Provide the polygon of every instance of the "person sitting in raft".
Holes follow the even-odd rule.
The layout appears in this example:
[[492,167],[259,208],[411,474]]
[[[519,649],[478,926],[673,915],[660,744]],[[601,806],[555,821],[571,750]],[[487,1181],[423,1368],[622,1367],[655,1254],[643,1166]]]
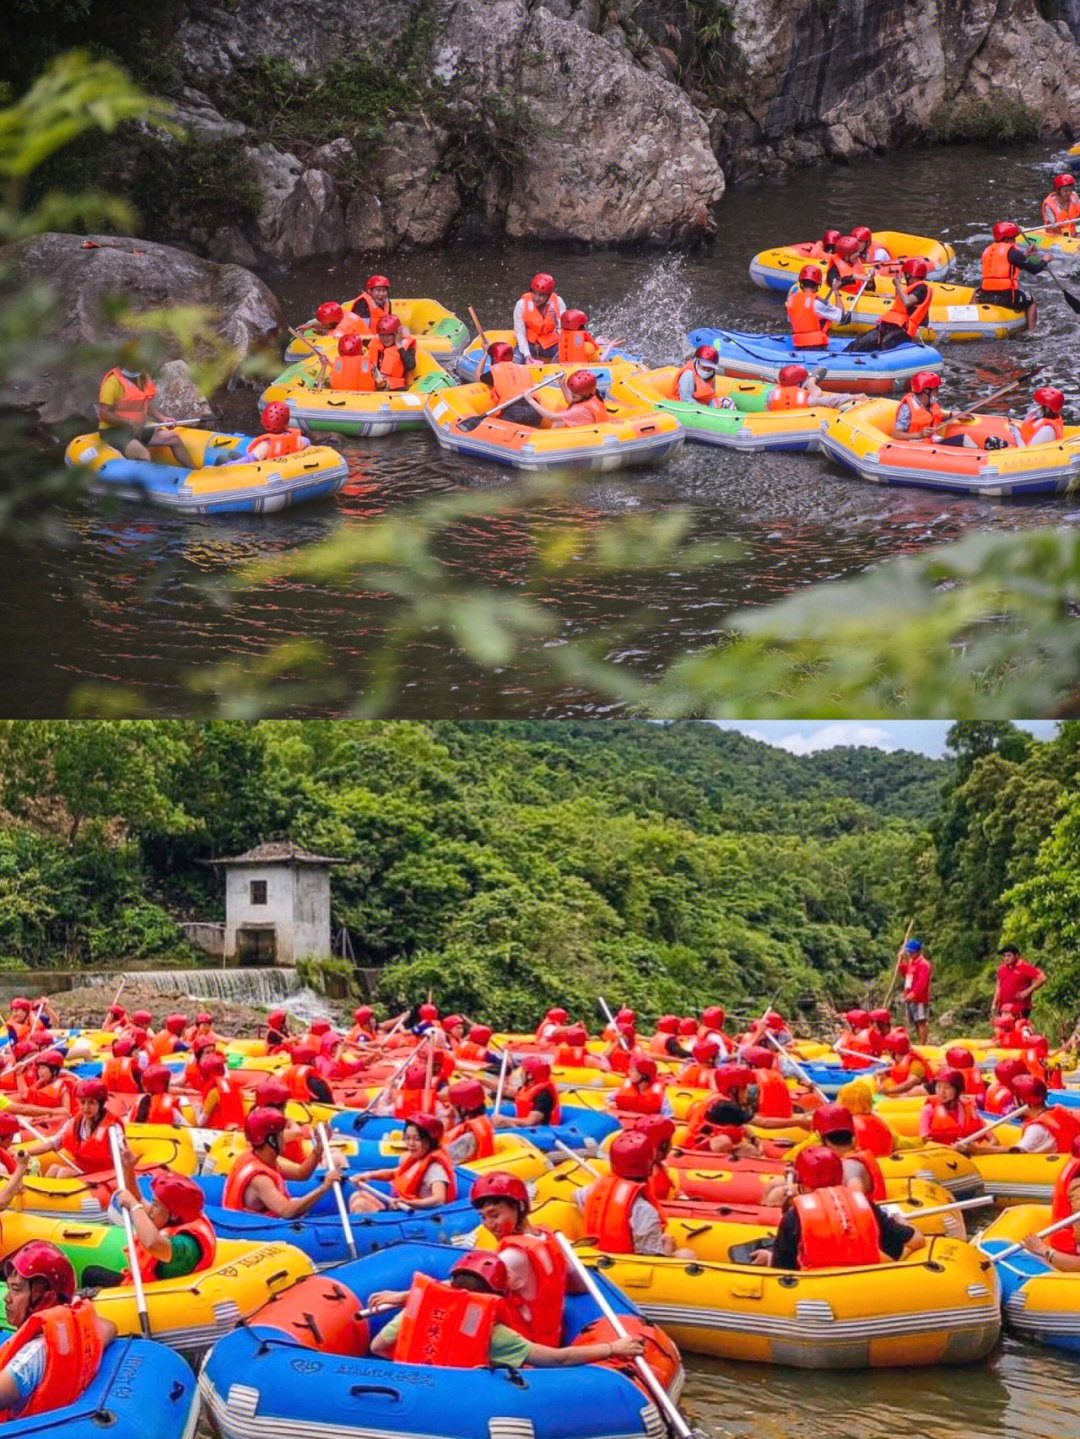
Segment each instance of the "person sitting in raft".
[[677,1195],[678,1184],[665,1162],[671,1153],[676,1129],[675,1121],[667,1115],[650,1115],[641,1117],[635,1125],[636,1131],[645,1135],[653,1145],[653,1156],[648,1182],[649,1197],[660,1206],[667,1200]]
[[853,235],[842,236],[825,271],[825,282],[830,288],[854,293],[862,289],[875,290],[873,275],[859,258],[861,244]]
[[890,1068],[878,1076],[877,1082],[880,1093],[894,1096],[909,1093],[927,1094],[932,1082],[932,1070],[928,1061],[912,1048],[910,1038],[902,1028],[888,1031],[883,1040],[884,1051],[893,1059]]
[[1049,234],[1055,235],[1076,236],[1076,221],[1080,216],[1080,201],[1076,194],[1074,176],[1069,173],[1060,173],[1053,176],[1051,192],[1043,199],[1041,206],[1042,218]]
[[1065,396],[1061,390],[1051,386],[1043,386],[1033,392],[1033,403],[1020,423],[1011,421],[1009,426],[1013,444],[1018,447],[1026,447],[1062,440],[1064,431],[1062,412]]
[[631,1054],[625,1084],[609,1096],[607,1102],[613,1109],[617,1118],[656,1114],[671,1111],[665,1100],[663,1085],[659,1082],[657,1059],[638,1050]]
[[[551,1065],[548,1059],[539,1055],[529,1055],[522,1060],[518,1084],[513,1093],[515,1112],[514,1116],[492,1115],[492,1123],[497,1128],[514,1128],[559,1125],[562,1121],[561,1105],[557,1088],[551,1077]],[[494,1078],[487,1081],[494,1086]]]
[[560,411],[550,410],[537,400],[536,395],[529,398],[549,428],[569,428],[589,426],[610,422],[605,402],[597,393],[597,377],[591,370],[582,369],[574,371],[567,377],[559,376],[558,383],[567,402],[567,408]]
[[[553,1006],[548,1009],[535,1030],[535,1039],[538,1044],[551,1044],[555,1042],[558,1034],[569,1022],[569,1013],[563,1006]],[[510,346],[502,346],[497,342],[489,348],[489,354],[497,348],[509,350]],[[501,354],[500,359],[506,359]]]
[[812,1114],[813,1128],[824,1146],[839,1156],[843,1167],[843,1182],[875,1201],[884,1201],[887,1197],[885,1181],[874,1150],[859,1145],[856,1135],[855,1116],[842,1104],[832,1103],[819,1106]]
[[[934,397],[942,382],[940,375],[930,371],[919,371],[908,381],[908,388],[898,405],[893,422],[894,438],[913,440],[932,440],[935,444],[975,448],[980,444],[971,436],[962,433],[944,437],[935,432],[951,420],[963,420],[963,412],[944,411]],[[1005,447],[1005,441],[994,437],[988,437],[982,444],[982,448],[996,449]]]
[[111,1094],[123,1094],[130,1095],[139,1093],[139,1083],[138,1076],[141,1070],[135,1051],[135,1041],[130,1032],[114,1039],[111,1045],[109,1058],[103,1064],[101,1076]]
[[2,1273],[7,1286],[4,1304],[7,1323],[15,1331],[0,1348],[0,1415],[7,1420],[46,1413],[69,1406],[87,1389],[99,1370],[104,1351],[116,1336],[116,1326],[97,1315],[91,1300],[76,1296],[77,1281],[71,1261],[51,1243],[32,1239],[4,1261]]
[[811,373],[802,364],[791,364],[780,367],[777,378],[778,382],[766,395],[766,409],[773,412],[810,407],[839,408],[862,401],[866,396],[852,392],[828,392],[822,389],[819,383],[827,374],[827,368],[820,367]]
[[[1023,1241],[1025,1248],[1063,1272],[1080,1272],[1080,1221],[1042,1239],[1036,1234],[1028,1235]],[[1070,1162],[1058,1170],[1052,1192],[1050,1220],[1055,1223],[1080,1210],[1080,1137],[1072,1142]]]
[[277,1009],[267,1014],[265,1038],[268,1053],[272,1054],[287,1049],[288,1045],[295,1037],[289,1029],[288,1016],[285,1010]]
[[[13,999],[9,1007],[9,1013],[5,1021],[9,1037],[14,1044],[30,1038],[31,1030],[38,1025],[38,1017],[31,1017],[33,1007],[29,1000],[20,996]],[[120,1006],[121,1015],[127,1014]]]
[[861,1191],[844,1183],[844,1165],[839,1155],[825,1146],[812,1146],[799,1152],[794,1161],[793,1177],[796,1188],[782,1216],[771,1246],[763,1245],[752,1254],[752,1263],[790,1271],[879,1264],[883,1255],[894,1261],[925,1246],[924,1237],[913,1227],[900,1222],[881,1209]]
[[515,363],[513,347],[505,342],[497,341],[490,344],[487,351],[488,363],[477,377],[477,382],[487,385],[492,390],[493,406],[503,406],[499,417],[510,423],[538,428],[541,422],[541,411],[532,396],[523,394],[537,383],[536,376],[528,365]]
[[444,1134],[443,1121],[431,1114],[415,1113],[405,1122],[404,1135],[405,1153],[397,1166],[364,1171],[349,1178],[354,1186],[366,1186],[371,1179],[389,1181],[393,1192],[388,1198],[364,1187],[349,1199],[349,1209],[354,1213],[374,1212],[388,1208],[414,1210],[433,1209],[454,1200],[457,1192],[452,1159],[441,1146]]
[[286,1219],[298,1218],[313,1208],[332,1188],[344,1165],[344,1159],[333,1155],[333,1167],[329,1169],[316,1188],[303,1195],[290,1197],[286,1183],[286,1178],[297,1178],[296,1168],[283,1158],[281,1150],[288,1123],[284,1114],[273,1108],[254,1108],[247,1115],[244,1125],[244,1135],[249,1148],[238,1155],[231,1167],[225,1183],[221,1204],[224,1209],[274,1215]]
[[754,1109],[750,1100],[753,1072],[746,1067],[735,1064],[726,1064],[718,1067],[714,1081],[718,1091],[716,1096],[692,1104],[687,1115],[687,1130],[682,1146],[684,1151],[729,1154],[736,1157],[758,1157],[762,1152],[755,1138],[747,1133],[746,1125],[754,1119]]
[[595,339],[587,330],[588,318],[586,312],[572,308],[564,311],[561,318],[557,357],[559,364],[588,364],[599,360],[609,342]]
[[829,228],[824,231],[820,240],[813,242],[810,248],[808,258],[821,264],[828,263],[836,252],[836,248],[842,237],[840,230]]
[[414,338],[404,337],[400,318],[391,314],[384,316],[377,321],[375,338],[368,344],[367,357],[371,365],[377,389],[405,390],[411,382],[410,378],[417,364]]
[[[1008,1152],[1068,1154],[1080,1132],[1080,1121],[1065,1107],[1047,1105],[1048,1090],[1045,1082],[1027,1073],[1021,1073],[1012,1083],[1012,1090],[1020,1106],[1016,1117],[1022,1128],[1021,1138]],[[963,1151],[976,1154],[1001,1152],[1004,1147],[995,1132],[991,1131],[978,1140],[957,1142],[956,1147]]]
[[941,1070],[935,1079],[933,1096],[928,1097],[919,1114],[918,1131],[921,1137],[928,1142],[950,1146],[983,1128],[973,1100],[965,1093],[964,1076],[960,1070],[950,1068]]
[[76,1087],[75,1077],[64,1071],[64,1057],[58,1050],[48,1049],[39,1052],[33,1065],[35,1078],[18,1097],[10,1100],[7,1106],[8,1112],[32,1118],[50,1118],[62,1113],[68,1116],[73,1114],[75,1106],[74,1092]]
[[181,1013],[173,1013],[166,1017],[160,1030],[155,1034],[150,1046],[150,1058],[155,1063],[159,1063],[168,1056],[186,1051],[188,1047],[183,1037],[187,1024],[187,1017]]
[[874,241],[872,231],[866,226],[860,225],[852,228],[851,235],[859,244],[857,256],[864,264],[887,265],[893,263],[893,257],[888,249],[883,244]]
[[[817,265],[806,265],[801,269],[797,285],[788,295],[785,305],[792,332],[792,345],[797,348],[826,348],[828,343],[828,331],[831,324],[843,320],[845,313],[842,307],[819,298],[818,291],[822,283],[822,271]],[[834,286],[829,293],[834,296],[838,291]]]
[[[164,1170],[154,1174],[150,1182],[152,1198],[148,1205],[141,1197],[136,1179],[134,1156],[126,1149],[122,1155],[126,1185],[117,1191],[111,1204],[131,1214],[140,1274],[145,1282],[181,1277],[207,1269],[213,1264],[217,1250],[217,1234],[205,1214],[205,1195],[193,1179]],[[129,1271],[116,1282],[131,1283]]]
[[486,1067],[498,1064],[498,1058],[489,1047],[493,1032],[489,1025],[471,1024],[465,1039],[457,1047],[455,1056],[459,1066],[463,1065],[470,1069],[478,1065]]
[[716,1069],[720,1054],[719,1045],[712,1039],[699,1039],[694,1045],[691,1051],[690,1061],[680,1070],[676,1077],[676,1083],[680,1086],[715,1090]]
[[223,1130],[240,1130],[243,1126],[245,1115],[241,1086],[229,1076],[225,1056],[217,1050],[207,1048],[201,1055],[199,1061],[199,1091],[194,1106],[196,1122],[199,1127]]
[[366,325],[368,333],[374,333],[379,320],[391,312],[390,297],[391,285],[388,277],[380,274],[368,276],[364,289],[352,302],[351,309],[346,313],[354,315]]
[[964,1046],[950,1046],[945,1052],[945,1063],[949,1068],[959,1071],[962,1076],[964,1084],[964,1094],[973,1100],[976,1108],[981,1107],[986,1093],[986,1084],[975,1062],[974,1054]]
[[[146,461],[151,459],[150,448],[164,448],[170,451],[176,464],[185,469],[195,468],[194,461],[176,429],[176,420],[164,415],[151,404],[157,393],[154,382],[148,373],[119,366],[108,371],[101,381],[97,403],[99,437],[103,443],[118,450],[129,459]],[[145,442],[140,437],[148,428],[151,432]]]
[[122,1122],[106,1110],[109,1093],[107,1087],[101,1079],[86,1079],[78,1083],[75,1092],[79,1112],[67,1122],[56,1135],[25,1148],[27,1157],[37,1157],[60,1152],[64,1157],[42,1165],[42,1172],[50,1172],[55,1176],[78,1176],[84,1174],[112,1171],[112,1156],[108,1134],[109,1129],[117,1125],[123,1133]]
[[573,1293],[581,1290],[580,1281],[568,1273],[564,1256],[551,1230],[530,1223],[530,1201],[525,1183],[517,1176],[496,1170],[477,1179],[470,1190],[470,1202],[479,1212],[483,1227],[497,1242],[497,1253],[506,1266],[508,1278],[507,1295],[513,1328],[535,1343],[557,1346],[561,1337],[564,1302],[568,1287]]
[[516,358],[553,362],[557,358],[562,314],[566,311],[565,303],[555,291],[555,281],[549,273],[541,272],[533,277],[529,290],[523,293],[514,307],[512,324],[516,345]]
[[837,1102],[849,1110],[853,1119],[856,1144],[880,1157],[892,1154],[896,1143],[895,1136],[885,1120],[873,1112],[874,1090],[866,1080],[858,1079],[848,1083],[838,1091]]
[[152,1064],[140,1073],[141,1094],[129,1114],[132,1123],[141,1124],[170,1125],[177,1128],[188,1127],[188,1122],[183,1115],[179,1098],[169,1093],[172,1075],[170,1070],[162,1064]]
[[775,1049],[762,1045],[743,1045],[739,1052],[740,1062],[750,1068],[753,1074],[753,1088],[750,1093],[754,1100],[755,1121],[779,1120],[783,1124],[769,1127],[801,1127],[809,1124],[808,1115],[794,1110],[792,1094],[783,1075],[778,1067],[778,1055]]
[[193,1050],[198,1042],[208,1041],[215,1045],[224,1042],[223,1037],[217,1034],[213,1029],[213,1016],[207,1011],[199,1011],[194,1017],[193,1024],[186,1033],[185,1037]]
[[1014,244],[1022,233],[1014,222],[1006,221],[994,225],[992,243],[984,249],[981,258],[981,282],[973,297],[973,303],[996,305],[1026,313],[1028,332],[1034,330],[1037,316],[1037,306],[1035,300],[1018,286],[1017,281],[1021,271],[1037,275],[1046,269],[1048,262],[1031,253],[1028,249]]
[[653,1141],[645,1134],[636,1130],[628,1130],[614,1136],[609,1153],[610,1173],[574,1193],[574,1200],[582,1210],[587,1234],[595,1238],[597,1247],[608,1253],[652,1255],[689,1259],[696,1258],[692,1250],[677,1247],[673,1238],[666,1233],[663,1213],[649,1193],[649,1183],[654,1157]]
[[493,1124],[487,1114],[483,1086],[475,1079],[461,1079],[451,1084],[447,1091],[447,1098],[452,1108],[452,1122],[444,1137],[442,1147],[455,1165],[467,1164],[476,1159],[493,1156],[495,1152],[495,1133]]
[[426,1366],[464,1368],[505,1367],[563,1367],[600,1362],[612,1358],[633,1358],[643,1353],[643,1341],[635,1336],[592,1344],[554,1347],[532,1342],[510,1326],[513,1311],[509,1301],[509,1277],[504,1259],[489,1251],[472,1251],[453,1265],[448,1284],[421,1274],[415,1276],[401,1313],[390,1320],[371,1340],[371,1352],[379,1357]]
[[[892,303],[875,328],[851,342],[847,348],[852,352],[887,350],[918,341],[920,330],[928,316],[933,298],[933,289],[926,281],[929,266],[923,258],[914,257],[904,260],[894,281],[894,293]],[[910,286],[905,288],[904,280],[910,281]]]
[[317,307],[314,320],[309,327],[318,335],[332,335],[342,323],[345,312],[341,304],[336,301],[327,301],[322,303]]
[[670,398],[681,402],[726,409],[735,409],[734,402],[729,397],[716,395],[715,378],[720,356],[714,346],[707,344],[697,346],[692,356],[677,372],[672,381]]

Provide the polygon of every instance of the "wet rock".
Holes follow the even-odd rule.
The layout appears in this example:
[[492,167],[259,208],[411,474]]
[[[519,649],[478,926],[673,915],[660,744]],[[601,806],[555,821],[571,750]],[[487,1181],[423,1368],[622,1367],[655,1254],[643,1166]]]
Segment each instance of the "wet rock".
[[359,191],[350,198],[345,213],[345,236],[346,248],[351,251],[389,248],[394,242],[394,238],[387,229],[382,204],[376,196],[368,191]]
[[412,245],[433,245],[445,239],[462,204],[455,176],[440,171],[448,140],[447,132],[440,127],[408,122],[397,122],[389,127],[386,138],[373,159],[374,190],[379,194],[384,227],[397,242]]
[[264,145],[248,150],[263,199],[252,238],[257,248],[269,258],[282,263],[317,255],[333,255],[343,251],[345,240],[344,212],[333,178],[326,170],[305,168],[295,156]]
[[258,255],[250,243],[237,226],[225,226],[216,231],[210,238],[207,249],[211,259],[223,264],[235,264],[247,267],[255,267],[258,263]]
[[241,138],[248,133],[245,124],[225,118],[202,91],[186,85],[178,97],[171,102],[168,117],[173,123],[182,127],[192,138],[206,142],[219,142]]
[[209,417],[214,413],[212,405],[193,380],[189,367],[183,359],[165,362],[154,377],[158,393],[156,404],[162,413],[180,419]]

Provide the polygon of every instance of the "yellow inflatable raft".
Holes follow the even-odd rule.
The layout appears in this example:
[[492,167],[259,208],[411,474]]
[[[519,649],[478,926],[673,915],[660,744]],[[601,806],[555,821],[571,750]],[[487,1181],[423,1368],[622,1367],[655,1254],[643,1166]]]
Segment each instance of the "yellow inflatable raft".
[[[1055,1270],[1043,1259],[1023,1250],[999,1262],[997,1266],[1002,1287],[1004,1317],[1009,1327],[1023,1338],[1069,1351],[1075,1355],[1080,1352],[1080,1272]],[[980,1237],[978,1243],[988,1254],[995,1253],[1047,1227],[1052,1222],[1049,1206],[1019,1205],[1002,1211]]]
[[[973,341],[1004,338],[1026,328],[1026,313],[1005,307],[976,302],[974,288],[938,281],[932,285],[932,306],[918,334],[925,343]],[[831,334],[861,333],[874,329],[891,306],[895,288],[891,279],[883,275],[875,280],[876,290],[865,289],[857,299],[847,321],[832,324]],[[850,305],[858,290],[842,293],[840,299],[846,305]],[[824,300],[830,295],[826,284],[819,291]]]
[[[797,280],[799,271],[807,263],[819,263],[814,255],[815,242],[805,242],[794,245],[773,247],[756,254],[750,264],[750,278],[761,287],[786,293]],[[907,258],[918,257],[925,259],[929,267],[929,278],[933,281],[945,280],[955,257],[952,246],[935,239],[899,232],[882,230],[873,232],[872,245],[874,249],[882,247],[888,251],[893,267]]]
[[[27,1174],[21,1191],[12,1202],[14,1207],[29,1213],[77,1215],[87,1220],[102,1220],[108,1203],[109,1189],[98,1179]],[[167,1168],[178,1174],[193,1175],[197,1167],[197,1155],[190,1135],[187,1131],[152,1125],[131,1125],[126,1128],[127,1143],[135,1156],[140,1171],[156,1167]],[[36,1142],[28,1138],[27,1144]]]
[[[391,311],[401,319],[403,328],[417,340],[417,349],[437,358],[450,359],[466,345],[469,331],[462,321],[438,301],[421,298],[391,299]],[[298,328],[307,340],[329,355],[337,355],[337,341],[333,336],[317,333],[309,326]],[[285,352],[286,361],[302,359],[310,353],[309,346],[292,336]],[[341,302],[344,310],[352,311],[353,300]]]
[[649,406],[678,418],[690,440],[746,451],[771,450],[805,451],[816,448],[821,427],[833,410],[823,407],[769,410],[768,397],[776,388],[774,384],[717,375],[714,382],[717,396],[731,400],[732,409],[673,399],[678,366],[625,375],[612,382],[610,398]]
[[292,422],[306,432],[332,432],[352,436],[379,437],[404,429],[424,429],[424,400],[430,392],[453,384],[452,379],[432,357],[418,350],[414,379],[405,389],[360,391],[335,388],[316,358],[311,356],[295,362],[270,384],[261,397],[261,405],[280,400],[288,405]]
[[[600,357],[586,362],[557,363],[539,371],[544,374],[546,368],[558,369],[566,375],[586,367],[596,375],[600,392],[605,394],[615,379],[644,368],[639,361],[618,350],[609,355],[602,351]],[[475,339],[456,360],[455,367],[460,378],[467,383],[474,382],[487,364],[486,348],[480,339]],[[494,330],[486,332],[487,343],[504,342],[515,348],[516,342],[513,330]],[[533,1035],[522,1035],[521,1039],[530,1045],[536,1042]]]

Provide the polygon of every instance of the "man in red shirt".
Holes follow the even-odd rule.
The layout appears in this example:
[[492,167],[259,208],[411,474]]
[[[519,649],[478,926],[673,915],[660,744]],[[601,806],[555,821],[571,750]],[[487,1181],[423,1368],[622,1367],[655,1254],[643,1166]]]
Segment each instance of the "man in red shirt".
[[921,941],[910,938],[903,946],[898,957],[898,970],[903,979],[903,999],[906,1005],[908,1026],[915,1028],[918,1043],[927,1044],[931,994],[932,964],[922,950]]
[[1006,945],[998,952],[1002,962],[997,971],[997,978],[992,1007],[992,1016],[1000,1013],[1004,1005],[1011,1004],[1016,1017],[1026,1017],[1030,1015],[1033,992],[1046,983],[1046,976],[1042,970],[1023,959],[1015,945]]

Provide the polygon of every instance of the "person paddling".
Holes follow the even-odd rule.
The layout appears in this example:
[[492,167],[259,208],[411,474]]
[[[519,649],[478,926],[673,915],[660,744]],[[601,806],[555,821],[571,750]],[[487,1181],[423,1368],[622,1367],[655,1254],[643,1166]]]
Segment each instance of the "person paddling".
[[400,390],[408,388],[417,365],[415,340],[403,334],[401,321],[397,315],[389,314],[378,319],[375,328],[375,338],[368,344],[367,357],[378,389]]
[[1014,222],[1005,221],[994,224],[992,242],[984,250],[981,257],[981,282],[973,297],[973,303],[995,305],[1026,313],[1028,332],[1034,331],[1037,315],[1037,306],[1033,297],[1019,287],[1018,280],[1020,272],[1039,274],[1047,268],[1047,261],[1031,254],[1030,250],[1014,243],[1022,235],[1019,228]]
[[918,256],[904,260],[894,281],[894,293],[892,303],[875,328],[848,345],[848,351],[889,350],[918,340],[921,327],[925,324],[933,301],[933,289],[927,282],[928,266],[926,261]]
[[[845,312],[841,306],[819,298],[818,291],[823,282],[822,270],[816,265],[805,265],[800,272],[797,286],[789,293],[785,305],[792,332],[791,342],[794,347],[812,349],[827,348],[829,327],[843,319]],[[831,287],[830,294],[836,296],[838,284]]]
[[604,402],[597,392],[597,377],[591,370],[581,369],[573,372],[565,378],[560,375],[558,382],[567,403],[565,410],[551,410],[531,396],[531,401],[551,428],[573,428],[608,423],[610,419]]
[[[176,427],[175,419],[165,415],[152,404],[158,392],[155,383],[147,372],[129,369],[121,365],[108,371],[101,381],[97,405],[99,437],[102,443],[118,450],[127,458],[146,461],[151,459],[151,448],[169,449],[176,465],[186,469],[195,468],[194,461]],[[148,428],[151,434],[144,441],[141,437]]]
[[286,1182],[291,1167],[280,1157],[280,1149],[288,1123],[283,1113],[271,1108],[255,1108],[248,1113],[244,1125],[244,1135],[249,1147],[236,1158],[227,1177],[221,1203],[225,1209],[273,1215],[285,1219],[299,1218],[313,1208],[333,1187],[338,1180],[343,1163],[339,1156],[334,1156],[334,1164],[316,1187],[302,1195],[290,1196]]
[[[119,1209],[127,1210],[132,1217],[137,1259],[142,1279],[147,1282],[181,1277],[208,1269],[213,1264],[217,1249],[216,1233],[205,1213],[205,1194],[193,1179],[166,1171],[158,1171],[150,1181],[152,1199],[147,1205],[137,1187],[133,1156],[126,1149],[122,1154],[126,1185],[115,1193],[113,1204]],[[130,1282],[130,1274],[120,1282]]]
[[[359,1187],[359,1192],[351,1197],[349,1207],[353,1213],[372,1212],[387,1208],[418,1210],[436,1208],[457,1198],[453,1162],[442,1147],[444,1128],[442,1120],[430,1114],[413,1113],[406,1122],[404,1132],[405,1153],[397,1166],[364,1171],[350,1177],[353,1185]],[[385,1199],[363,1187],[371,1180],[389,1180],[393,1193]]]
[[492,393],[493,407],[500,406],[500,418],[509,423],[537,428],[541,424],[542,414],[532,395],[524,393],[532,389],[537,382],[533,367],[515,361],[513,346],[503,341],[494,341],[487,348],[488,363],[477,377],[478,383],[487,385]]

